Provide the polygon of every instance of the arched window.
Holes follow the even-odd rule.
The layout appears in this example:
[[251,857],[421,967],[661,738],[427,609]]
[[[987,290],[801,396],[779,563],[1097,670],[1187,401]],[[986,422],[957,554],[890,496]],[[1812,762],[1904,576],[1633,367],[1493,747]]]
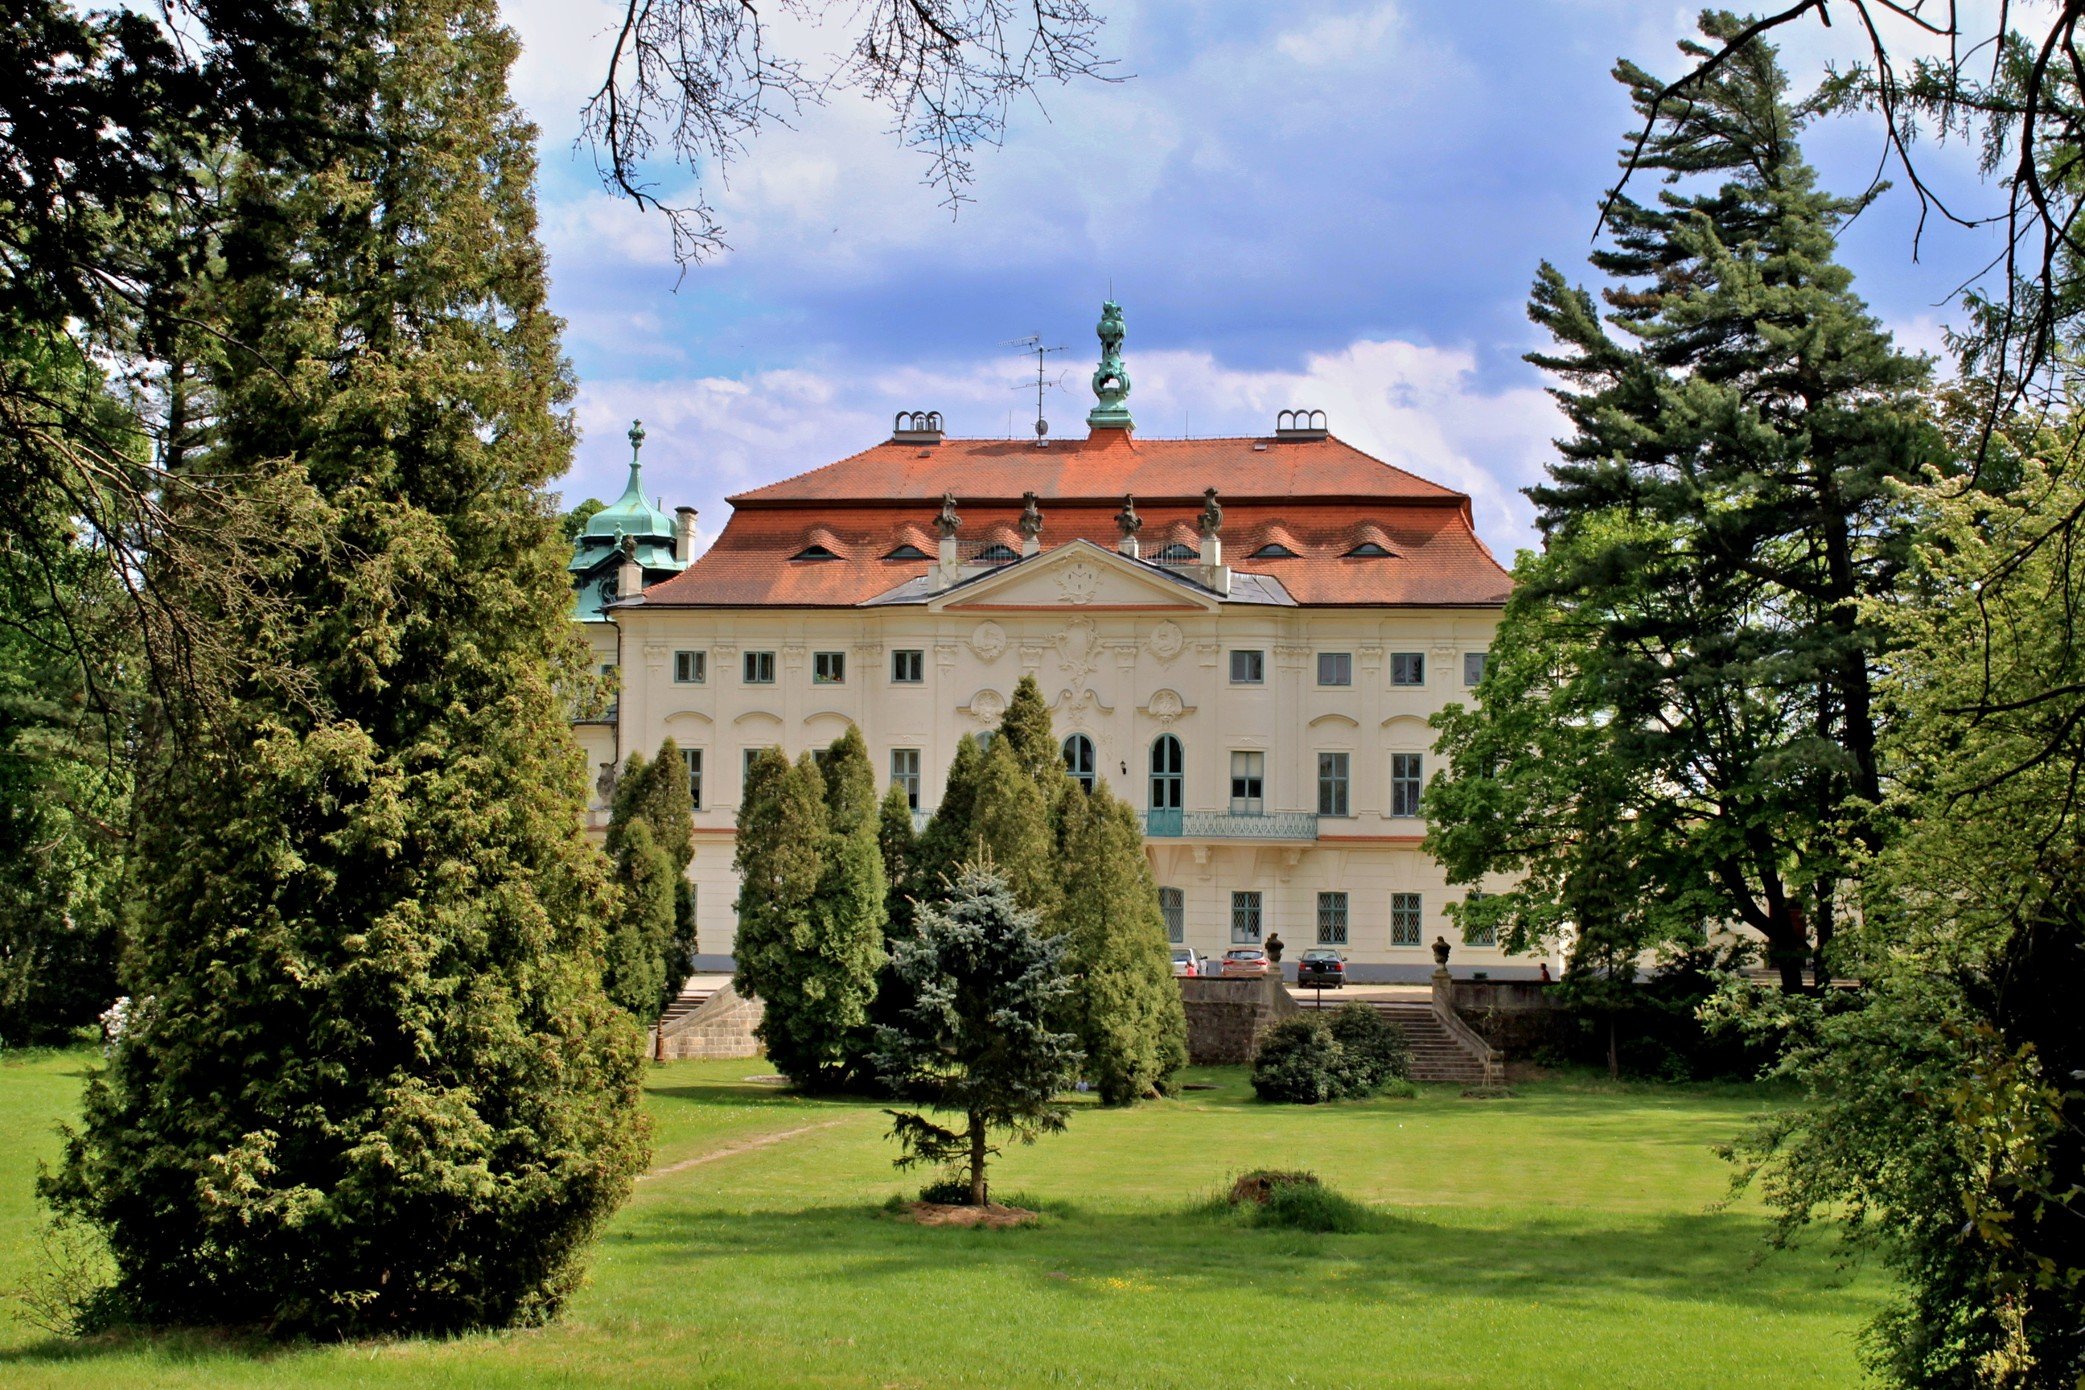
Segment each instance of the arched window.
[[1070,774],[1085,790],[1090,792],[1093,788],[1095,779],[1095,751],[1091,739],[1082,734],[1073,734],[1064,741],[1062,748],[1065,765]]
[[1180,810],[1183,804],[1182,796],[1184,764],[1181,745],[1177,737],[1166,733],[1154,741],[1151,750],[1150,810]]

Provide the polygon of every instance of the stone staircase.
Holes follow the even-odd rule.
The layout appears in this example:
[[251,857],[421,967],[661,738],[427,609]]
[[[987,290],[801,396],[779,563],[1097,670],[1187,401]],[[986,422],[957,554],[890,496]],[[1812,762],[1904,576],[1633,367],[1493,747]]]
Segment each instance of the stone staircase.
[[1428,1003],[1378,1000],[1369,1002],[1382,1018],[1402,1028],[1410,1047],[1412,1059],[1411,1080],[1422,1082],[1441,1082],[1472,1086],[1501,1084],[1504,1075],[1501,1057],[1464,1028],[1462,1037],[1450,1028]]
[[691,1014],[714,995],[716,991],[714,987],[696,987],[692,985],[684,988],[672,1003],[668,1005],[660,1020],[660,1026],[666,1027]]
[[751,1058],[760,1055],[760,1046],[754,1031],[765,1009],[757,998],[741,997],[730,984],[718,989],[685,989],[663,1016],[653,1033],[653,1056],[658,1062],[704,1058]]

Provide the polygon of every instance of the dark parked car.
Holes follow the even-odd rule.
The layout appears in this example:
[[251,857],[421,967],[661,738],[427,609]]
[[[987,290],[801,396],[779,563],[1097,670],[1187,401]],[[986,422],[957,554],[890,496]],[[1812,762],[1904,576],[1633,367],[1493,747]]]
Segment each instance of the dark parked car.
[[1313,949],[1305,952],[1299,960],[1297,970],[1297,984],[1306,987],[1343,987],[1345,980],[1345,960],[1336,950]]

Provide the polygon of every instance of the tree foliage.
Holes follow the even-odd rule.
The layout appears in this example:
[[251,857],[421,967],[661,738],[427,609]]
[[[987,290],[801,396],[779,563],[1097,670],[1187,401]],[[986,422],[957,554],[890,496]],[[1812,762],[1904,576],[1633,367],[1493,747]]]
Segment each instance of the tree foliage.
[[972,851],[990,861],[1023,906],[1037,912],[1046,929],[1054,930],[1062,887],[1055,838],[1052,831],[1049,803],[1044,788],[1028,773],[1006,737],[995,738],[979,769],[970,822],[976,841]]
[[1020,906],[1005,879],[989,867],[966,865],[943,894],[921,904],[915,934],[895,947],[893,964],[911,999],[896,1024],[878,1028],[877,1072],[898,1098],[958,1118],[959,1129],[943,1126],[919,1111],[892,1112],[902,1167],[920,1163],[949,1164],[968,1178],[971,1204],[983,1206],[988,1198],[987,1168],[994,1130],[1026,1143],[1064,1128],[1068,1110],[1054,1098],[1074,1080],[1081,1056],[1074,1036],[1054,1029],[1054,1020],[1073,985],[1063,963],[1064,941],[1039,931],[1037,914]]
[[577,1282],[585,1249],[644,1163],[638,1037],[600,990],[604,885],[580,827],[583,774],[557,688],[580,662],[547,482],[566,465],[565,382],[532,226],[533,134],[505,97],[514,44],[487,4],[457,0],[378,8],[345,1],[318,8],[345,53],[333,82],[359,99],[329,112],[359,138],[314,148],[311,162],[242,162],[228,177],[221,302],[227,333],[254,350],[222,359],[209,470],[228,494],[275,490],[297,501],[299,535],[321,540],[264,572],[270,605],[215,614],[264,671],[296,672],[295,683],[255,677],[213,709],[208,741],[149,747],[139,931],[125,980],[138,1005],[45,1194],[105,1234],[118,1272],[111,1302],[135,1318],[345,1333],[452,1329],[538,1320],[554,1311]]
[[613,866],[618,899],[606,956],[608,994],[644,1024],[654,1023],[684,984],[696,944],[693,892],[685,874],[693,856],[692,809],[686,766],[673,739],[666,739],[653,760],[633,752],[616,783],[603,846]]
[[967,735],[958,739],[956,752],[946,774],[943,794],[926,828],[919,836],[913,861],[915,881],[922,893],[935,892],[944,881],[952,881],[961,865],[976,856],[977,848],[974,814],[978,783],[983,768],[984,750],[977,738]]

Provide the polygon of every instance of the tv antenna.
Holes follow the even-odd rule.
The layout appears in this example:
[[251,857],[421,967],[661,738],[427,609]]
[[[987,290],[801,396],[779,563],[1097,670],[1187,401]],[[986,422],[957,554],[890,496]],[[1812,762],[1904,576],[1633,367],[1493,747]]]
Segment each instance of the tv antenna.
[[1006,345],[1018,347],[1025,353],[1033,353],[1036,358],[1035,378],[1032,383],[1024,381],[1012,388],[1024,392],[1032,388],[1035,392],[1036,406],[1035,432],[1039,445],[1048,434],[1048,423],[1043,413],[1044,392],[1052,386],[1062,387],[1062,372],[1056,382],[1048,381],[1046,366],[1047,354],[1064,351],[1063,346],[1045,346],[1041,334],[1035,333],[1016,340],[1009,340]]

